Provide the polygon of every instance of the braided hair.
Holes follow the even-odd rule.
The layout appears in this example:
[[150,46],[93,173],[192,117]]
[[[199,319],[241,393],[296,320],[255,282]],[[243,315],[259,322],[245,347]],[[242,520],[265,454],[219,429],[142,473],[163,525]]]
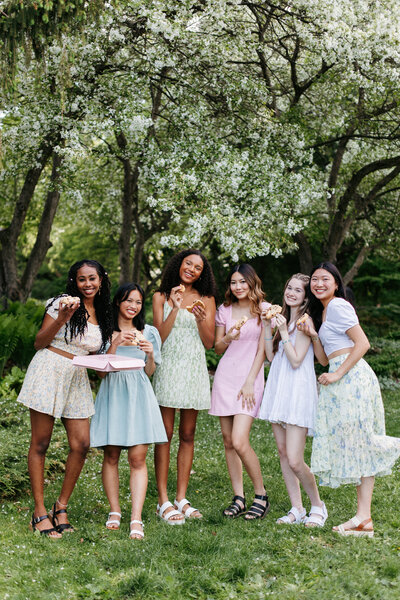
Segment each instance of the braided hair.
[[[84,304],[84,298],[77,285],[77,274],[79,269],[85,265],[91,267],[95,268],[98,275],[101,280],[101,285],[94,299],[94,306],[102,337],[102,344],[99,351],[103,352],[107,343],[111,341],[113,329],[112,313],[110,297],[110,281],[107,273],[102,265],[94,260],[84,259],[73,264],[69,270],[66,288],[66,294],[72,296],[79,297],[81,301],[79,306],[70,319],[66,324],[65,331],[65,338],[66,344],[75,337],[79,336],[83,336],[87,328],[87,323],[89,316]],[[66,295],[61,293],[53,299],[46,307],[46,312],[56,299]]]
[[225,293],[225,297],[224,306],[229,306],[239,301],[238,300],[231,290],[231,279],[234,274],[238,272],[245,280],[249,287],[248,297],[250,301],[250,313],[256,317],[257,317],[259,324],[261,321],[261,312],[262,314],[261,304],[265,298],[265,294],[262,288],[262,283],[253,267],[249,264],[243,263],[244,264],[239,264],[233,267],[229,274],[226,281],[227,289]]
[[334,294],[337,297],[347,299],[346,294],[345,287],[340,273],[336,266],[332,263],[327,261],[328,262],[321,262],[313,268],[310,274],[310,281],[307,287],[307,293],[308,301],[307,310],[312,318],[317,332],[318,332],[322,324],[322,315],[324,307],[321,301],[317,298],[314,295],[311,291],[310,286],[311,279],[315,271],[319,269],[325,270],[333,276],[337,285],[337,289]]
[[[309,284],[310,278],[309,276],[301,273],[296,273],[289,278],[286,282],[284,288],[283,298],[282,305],[282,309],[281,313],[285,318],[289,328],[290,309],[287,305],[284,296],[286,289],[288,285],[292,279],[297,279],[302,282],[305,292],[305,297],[303,302],[298,313],[297,318],[298,319],[305,314],[306,310],[307,302],[307,289]],[[281,339],[281,335],[279,329],[277,329],[274,335],[273,344],[273,349],[274,355],[278,350],[279,343]],[[289,334],[293,332],[296,325],[295,322],[292,326],[291,331],[288,331]]]
[[142,300],[142,310],[132,318],[132,324],[141,332],[145,326],[145,310],[144,306],[145,302],[145,295],[144,291],[140,285],[135,283],[127,283],[120,286],[117,290],[113,298],[112,307],[114,326],[114,331],[121,331],[118,324],[119,308],[121,303],[126,300],[132,291],[136,290],[140,293]]
[[158,290],[161,293],[168,299],[172,288],[179,285],[181,283],[179,273],[180,268],[183,261],[187,256],[196,255],[202,259],[203,263],[203,270],[199,279],[193,282],[192,287],[198,291],[201,296],[216,297],[217,291],[213,272],[210,263],[202,253],[196,249],[186,249],[174,255],[167,264],[163,272],[160,286]]

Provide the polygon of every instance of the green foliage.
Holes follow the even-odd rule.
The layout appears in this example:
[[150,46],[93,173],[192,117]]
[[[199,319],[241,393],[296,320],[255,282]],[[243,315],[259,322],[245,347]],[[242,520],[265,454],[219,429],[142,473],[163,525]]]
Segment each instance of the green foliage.
[[35,352],[34,345],[34,341],[42,320],[44,311],[43,305],[31,300],[24,304],[18,302],[10,303],[8,309],[0,315],[0,376],[3,371],[6,364],[9,360],[14,364],[20,367],[27,367]]
[[[25,375],[25,371],[20,369],[19,367],[13,366],[7,374],[1,379],[0,386],[0,398],[16,399],[23,383]],[[6,426],[6,418],[3,414],[0,418],[0,426]]]
[[218,355],[213,348],[206,350],[206,356],[207,366],[209,370],[214,371],[215,371],[221,358],[221,355]]

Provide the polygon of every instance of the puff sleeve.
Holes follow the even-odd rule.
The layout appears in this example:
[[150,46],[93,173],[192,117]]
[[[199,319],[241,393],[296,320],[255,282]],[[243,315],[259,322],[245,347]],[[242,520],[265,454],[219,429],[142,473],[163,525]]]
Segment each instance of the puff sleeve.
[[50,316],[55,320],[57,319],[59,306],[60,298],[50,298],[46,303],[46,310],[45,308],[46,313]]
[[334,322],[336,331],[340,333],[344,333],[354,326],[360,324],[354,308],[349,302],[342,298],[334,298],[329,305],[329,320]]
[[226,321],[227,317],[226,315],[227,311],[227,307],[223,306],[225,305],[220,305],[216,312],[215,318],[215,322],[216,326],[225,326],[226,328]]
[[[162,344],[160,335],[158,331],[154,326],[146,325],[145,328],[145,336],[153,345],[154,356],[154,360],[156,364],[160,364],[162,362],[161,355],[161,346]],[[147,355],[145,359],[147,361]]]

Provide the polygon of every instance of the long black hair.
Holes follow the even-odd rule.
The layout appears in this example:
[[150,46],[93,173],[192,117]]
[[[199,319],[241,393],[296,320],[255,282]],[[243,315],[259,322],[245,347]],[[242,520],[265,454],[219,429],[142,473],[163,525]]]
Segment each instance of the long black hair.
[[132,319],[132,323],[140,332],[145,328],[145,310],[144,306],[145,300],[145,295],[144,291],[140,285],[135,283],[127,283],[120,286],[117,290],[113,298],[112,304],[112,308],[114,327],[114,331],[120,331],[118,323],[119,308],[121,303],[126,300],[132,291],[136,290],[140,293],[142,300],[142,310]]
[[179,285],[181,283],[179,273],[180,268],[183,261],[187,256],[196,255],[202,259],[203,263],[203,270],[200,277],[192,284],[193,288],[197,290],[201,296],[211,296],[216,297],[217,291],[213,272],[210,263],[202,253],[196,249],[186,249],[174,255],[167,264],[163,272],[160,286],[158,291],[166,296],[168,300],[172,288]]
[[[89,316],[84,304],[84,298],[77,285],[77,274],[79,269],[85,265],[95,269],[101,281],[101,285],[94,299],[94,306],[102,337],[102,344],[99,352],[104,351],[106,344],[111,341],[113,329],[112,315],[110,293],[110,281],[107,273],[103,266],[97,261],[89,259],[84,259],[73,264],[70,269],[68,275],[66,289],[66,294],[72,296],[79,297],[81,301],[80,305],[66,325],[65,332],[65,339],[66,343],[75,337],[84,335],[87,328],[87,323]],[[53,299],[46,308],[46,312],[53,303],[55,299],[65,294],[62,294]]]
[[333,263],[327,261],[320,263],[313,268],[310,274],[310,281],[307,286],[306,290],[308,299],[308,304],[305,311],[309,313],[313,320],[316,331],[319,331],[322,324],[322,314],[324,307],[321,301],[312,294],[310,287],[312,277],[315,271],[319,269],[323,269],[330,273],[334,278],[337,285],[334,295],[347,300],[344,283],[341,275],[338,269]]

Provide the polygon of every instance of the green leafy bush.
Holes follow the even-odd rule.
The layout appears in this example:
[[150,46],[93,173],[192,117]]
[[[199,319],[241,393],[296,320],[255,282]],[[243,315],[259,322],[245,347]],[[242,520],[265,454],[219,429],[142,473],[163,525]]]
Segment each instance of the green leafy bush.
[[35,352],[34,345],[34,341],[42,320],[44,312],[43,304],[31,300],[24,304],[17,302],[10,303],[9,308],[0,315],[0,375],[1,375],[8,360],[13,364],[23,368],[27,367]]

